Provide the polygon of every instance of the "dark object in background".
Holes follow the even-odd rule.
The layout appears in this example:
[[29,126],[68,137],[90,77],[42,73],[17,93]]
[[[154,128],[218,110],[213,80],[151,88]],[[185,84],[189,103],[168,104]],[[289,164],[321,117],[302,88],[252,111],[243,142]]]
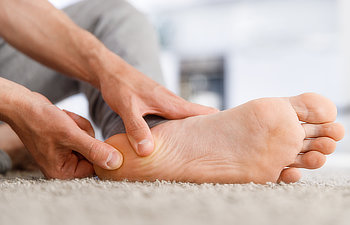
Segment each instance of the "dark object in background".
[[225,77],[225,62],[224,57],[220,56],[218,57],[188,58],[181,60],[180,65],[181,76],[180,79],[180,92],[181,96],[187,100],[197,103],[215,107],[219,109],[224,109],[226,104],[225,97],[224,83]]

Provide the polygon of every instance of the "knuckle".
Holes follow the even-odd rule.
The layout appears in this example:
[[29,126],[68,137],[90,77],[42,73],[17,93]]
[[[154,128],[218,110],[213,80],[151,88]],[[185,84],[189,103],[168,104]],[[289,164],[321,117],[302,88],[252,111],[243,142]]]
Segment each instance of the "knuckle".
[[92,142],[89,147],[88,152],[88,156],[91,161],[94,162],[99,158],[100,153],[100,149],[99,145],[95,142]]
[[145,126],[145,122],[137,120],[131,120],[126,124],[126,128],[129,134],[130,133],[137,133],[141,132],[146,129],[147,129],[146,124]]
[[65,141],[65,139],[69,139],[75,136],[76,134],[76,129],[58,129],[57,131],[60,138],[63,138]]
[[128,129],[126,130],[129,135],[133,136],[133,138],[138,139],[142,139],[146,136],[147,136],[148,133],[146,129],[142,129],[138,128],[140,129],[136,129],[132,130],[134,129],[128,130]]

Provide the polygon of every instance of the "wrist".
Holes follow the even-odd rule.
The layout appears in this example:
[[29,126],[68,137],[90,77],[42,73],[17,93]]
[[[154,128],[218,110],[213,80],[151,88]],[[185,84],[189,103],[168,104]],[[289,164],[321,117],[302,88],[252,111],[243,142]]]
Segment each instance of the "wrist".
[[102,55],[104,51],[104,45],[98,41],[93,35],[86,31],[81,29],[79,29],[72,32],[75,36],[71,38],[75,40],[74,47],[76,54],[72,54],[79,57],[75,57],[75,69],[73,72],[72,76],[80,79],[89,83],[94,87],[99,88],[99,77],[97,71],[100,63],[99,55]]
[[100,48],[95,50],[89,57],[89,63],[91,70],[91,74],[90,76],[95,78],[94,83],[91,83],[92,85],[100,90],[103,83],[116,82],[122,77],[120,76],[129,66],[126,62],[117,55],[102,45]]
[[0,78],[0,120],[9,123],[14,120],[17,116],[19,114],[23,113],[23,107],[30,102],[29,96],[33,93],[31,91],[20,85],[4,79]]

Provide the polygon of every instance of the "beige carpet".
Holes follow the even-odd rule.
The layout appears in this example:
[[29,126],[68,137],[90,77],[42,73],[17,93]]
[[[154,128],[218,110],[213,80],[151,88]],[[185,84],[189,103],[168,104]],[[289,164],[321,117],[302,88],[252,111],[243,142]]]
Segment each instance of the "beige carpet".
[[154,225],[177,224],[257,224],[261,225],[286,224],[328,225],[333,224],[350,224],[350,171],[342,170],[328,171],[308,172],[302,182],[289,185],[278,185],[274,184],[264,185],[249,184],[243,185],[222,185],[206,184],[200,185],[184,183],[155,182],[151,183],[103,182],[96,179],[87,179],[67,181],[50,180],[40,179],[38,175],[13,173],[0,178],[0,225],[21,224],[29,225],[54,224],[76,224],[80,225],[97,224],[150,224]]

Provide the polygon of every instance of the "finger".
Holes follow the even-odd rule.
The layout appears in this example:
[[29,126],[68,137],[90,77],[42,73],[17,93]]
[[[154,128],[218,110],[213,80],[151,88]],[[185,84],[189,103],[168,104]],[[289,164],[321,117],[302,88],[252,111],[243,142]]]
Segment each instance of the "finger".
[[72,118],[79,127],[81,129],[87,132],[90,136],[95,137],[95,133],[93,128],[90,122],[91,121],[89,121],[83,117],[72,112],[68,111],[64,109],[63,110],[66,114]]
[[81,160],[86,158],[81,154],[78,152],[74,152],[78,159]]
[[187,109],[190,111],[188,112],[194,114],[191,116],[198,115],[204,115],[216,113],[221,111],[215,108],[202,105],[194,103],[188,102],[188,104]]
[[154,148],[153,136],[152,135],[150,129],[148,125],[141,115],[137,115],[133,114],[135,115],[130,115],[122,117],[122,118],[124,122],[128,138],[130,142],[136,153],[140,156],[146,156],[152,153]]
[[82,178],[89,177],[93,176],[95,172],[92,164],[86,160],[79,160],[78,164],[75,170],[74,177],[77,178]]
[[54,178],[65,179],[70,179],[79,178],[90,177],[94,175],[94,170],[92,164],[90,163],[86,160],[79,160],[79,157],[75,154],[72,153],[66,160],[63,167],[61,169]]
[[168,119],[181,119],[193,116],[202,115],[206,115],[215,113],[219,112],[219,110],[211,107],[205,106],[198,104],[192,103],[182,99],[176,103],[173,103],[170,107],[168,103],[166,106],[165,104],[166,108],[162,108],[162,112],[161,110],[160,115]]
[[73,139],[74,144],[72,146],[73,149],[81,154],[92,163],[97,165],[105,169],[112,170],[117,169],[121,166],[123,161],[123,157],[121,153],[116,149],[110,145],[94,138],[84,133],[78,133]]

